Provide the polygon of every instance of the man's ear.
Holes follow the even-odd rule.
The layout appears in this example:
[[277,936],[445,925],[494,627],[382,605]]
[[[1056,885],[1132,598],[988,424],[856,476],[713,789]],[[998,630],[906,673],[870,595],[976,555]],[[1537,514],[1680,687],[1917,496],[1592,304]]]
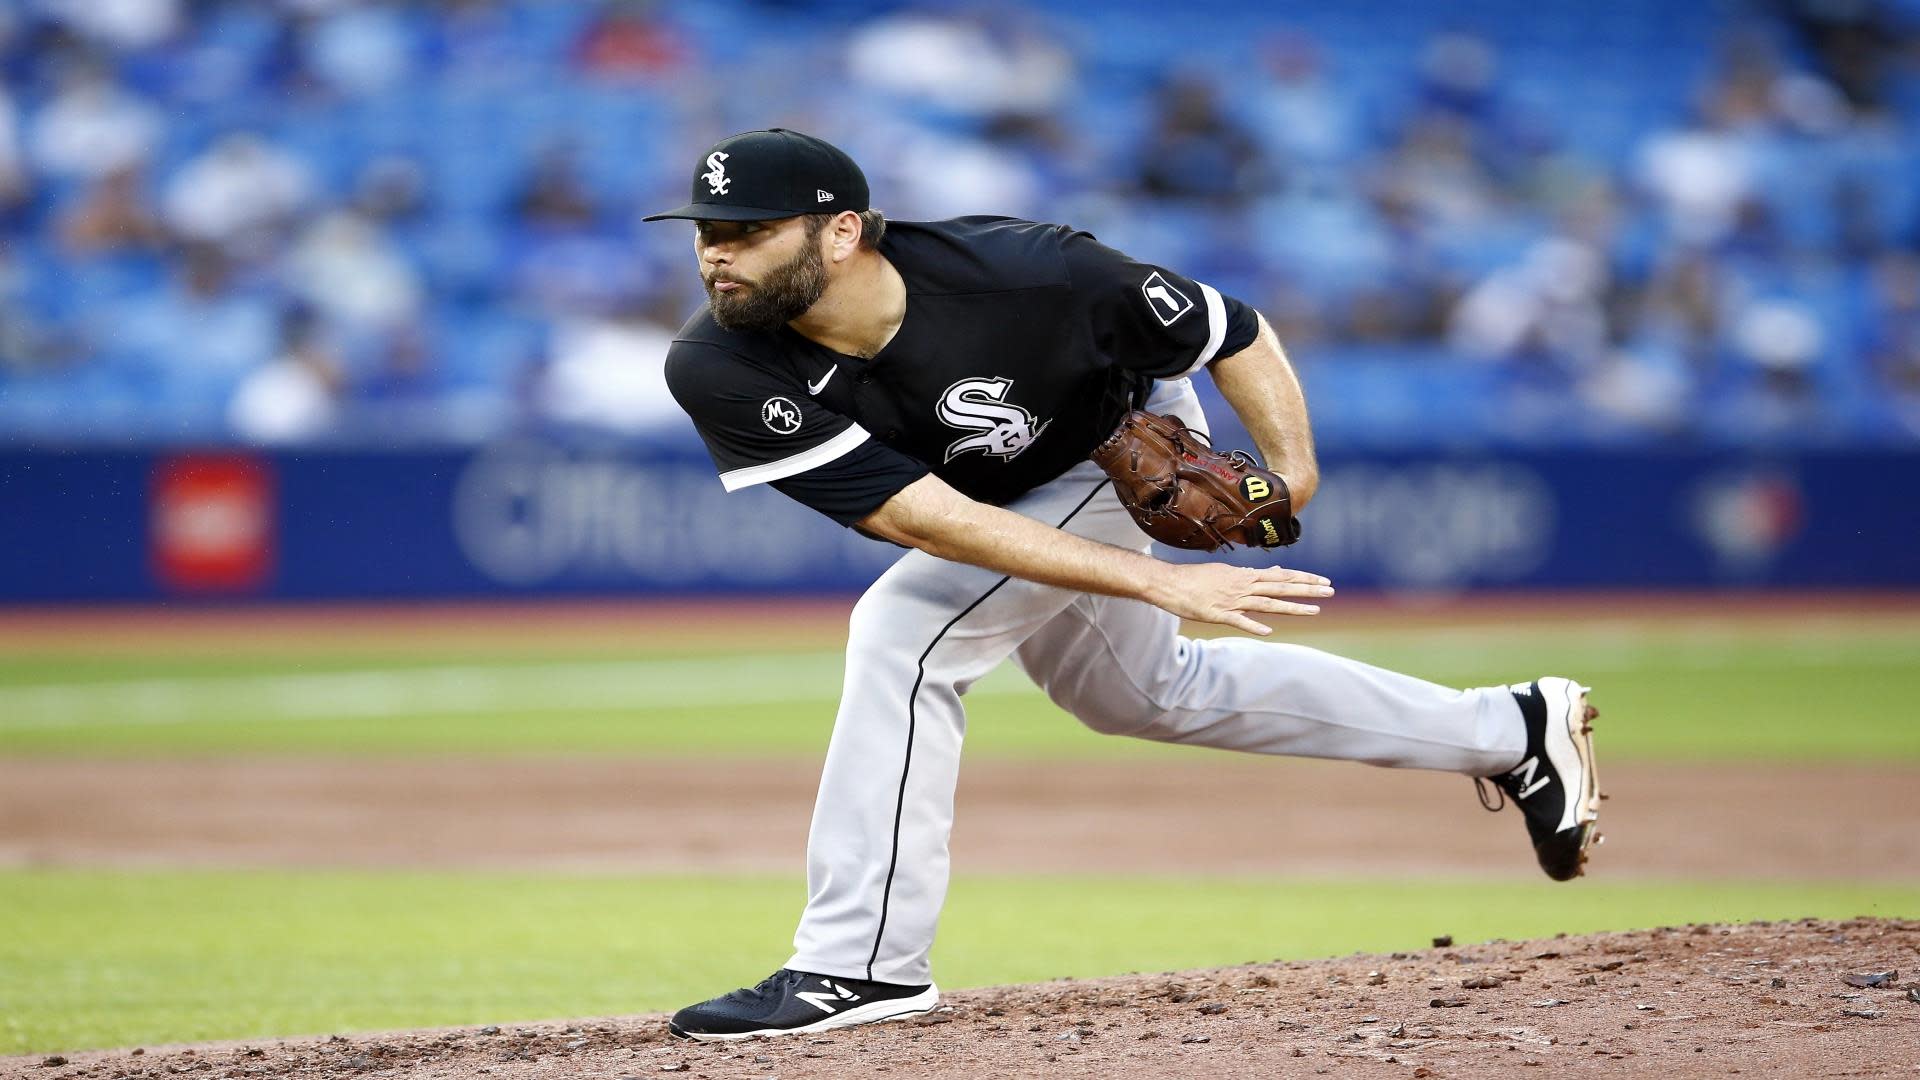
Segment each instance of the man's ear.
[[849,210],[835,214],[829,223],[827,231],[830,246],[829,257],[831,261],[841,262],[849,258],[859,249],[863,226],[858,213]]

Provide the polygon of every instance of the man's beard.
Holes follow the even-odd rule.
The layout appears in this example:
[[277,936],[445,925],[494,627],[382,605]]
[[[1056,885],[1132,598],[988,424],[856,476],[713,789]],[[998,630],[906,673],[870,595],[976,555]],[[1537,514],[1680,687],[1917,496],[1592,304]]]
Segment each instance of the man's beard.
[[703,280],[713,317],[721,327],[731,331],[753,333],[771,333],[803,314],[819,300],[828,285],[823,258],[816,243],[810,238],[797,255],[786,263],[767,272],[758,281],[729,293],[718,293],[712,280]]

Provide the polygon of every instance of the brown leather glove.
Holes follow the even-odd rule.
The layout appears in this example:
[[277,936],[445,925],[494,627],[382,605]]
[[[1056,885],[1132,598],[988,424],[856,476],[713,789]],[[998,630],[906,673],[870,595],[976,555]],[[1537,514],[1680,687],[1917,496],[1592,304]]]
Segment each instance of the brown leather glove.
[[1143,530],[1155,540],[1179,548],[1210,551],[1231,544],[1268,548],[1295,543],[1301,528],[1292,513],[1290,493],[1283,479],[1240,450],[1224,454],[1214,451],[1204,436],[1176,418],[1138,410],[1129,413],[1111,436],[1093,451],[1092,460],[1110,475],[1123,504]]

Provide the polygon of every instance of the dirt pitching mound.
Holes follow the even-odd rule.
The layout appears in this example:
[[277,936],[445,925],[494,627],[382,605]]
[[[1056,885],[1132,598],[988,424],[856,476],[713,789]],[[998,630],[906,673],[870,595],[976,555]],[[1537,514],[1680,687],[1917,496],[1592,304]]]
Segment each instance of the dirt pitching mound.
[[961,991],[949,994],[939,1011],[912,1020],[816,1035],[722,1044],[672,1040],[661,1015],[356,1036],[0,1059],[0,1075],[45,1078],[157,1078],[172,1077],[643,1078],[682,1075],[700,1080],[835,1078],[876,1074],[939,1077],[1064,1076],[1598,1077],[1627,1075],[1912,1076],[1920,1069],[1920,921],[1859,919],[1673,928],[1454,948],[1443,942],[1419,952]]

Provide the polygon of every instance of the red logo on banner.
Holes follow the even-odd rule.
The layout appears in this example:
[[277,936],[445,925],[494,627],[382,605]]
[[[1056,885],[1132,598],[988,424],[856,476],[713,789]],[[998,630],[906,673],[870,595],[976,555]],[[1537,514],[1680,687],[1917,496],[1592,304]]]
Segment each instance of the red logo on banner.
[[196,455],[160,459],[156,466],[152,486],[151,514],[152,562],[160,584],[183,592],[254,591],[265,582],[273,563],[275,530],[272,476],[265,462],[246,456]]

